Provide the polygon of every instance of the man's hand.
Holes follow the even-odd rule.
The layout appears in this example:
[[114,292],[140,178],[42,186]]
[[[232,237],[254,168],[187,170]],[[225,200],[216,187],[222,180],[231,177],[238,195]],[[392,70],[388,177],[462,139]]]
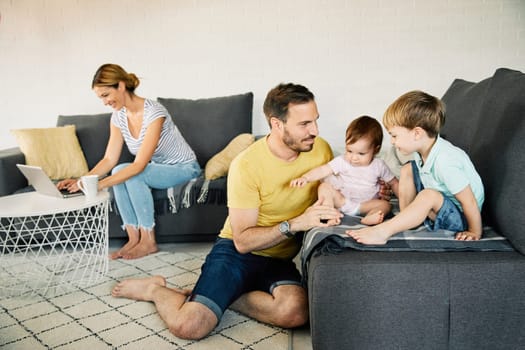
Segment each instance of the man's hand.
[[338,210],[331,206],[324,205],[322,197],[311,206],[307,208],[303,214],[291,220],[290,221],[292,231],[305,231],[315,227],[326,227],[340,224],[343,214]]

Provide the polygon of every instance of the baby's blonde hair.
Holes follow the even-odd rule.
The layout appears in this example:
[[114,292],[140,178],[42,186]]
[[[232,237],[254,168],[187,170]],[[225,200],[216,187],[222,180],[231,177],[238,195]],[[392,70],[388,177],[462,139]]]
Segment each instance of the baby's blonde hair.
[[119,82],[121,81],[125,82],[126,90],[133,93],[140,83],[138,77],[133,73],[127,73],[121,66],[114,64],[104,64],[98,68],[93,78],[92,85],[92,89],[96,86],[104,86],[117,87]]
[[395,126],[404,127],[408,129],[419,127],[426,131],[429,137],[436,137],[440,131],[445,122],[445,105],[440,99],[419,90],[414,90],[404,94],[397,99],[388,107],[383,116],[383,124],[388,129]]

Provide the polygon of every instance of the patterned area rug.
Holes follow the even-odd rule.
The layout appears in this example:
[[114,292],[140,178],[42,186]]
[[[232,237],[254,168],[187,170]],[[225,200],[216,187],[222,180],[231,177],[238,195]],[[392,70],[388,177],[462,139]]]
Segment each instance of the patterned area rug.
[[85,288],[73,288],[67,291],[19,297],[0,297],[0,349],[69,349],[73,350],[116,349],[224,349],[283,350],[289,347],[288,330],[263,324],[233,311],[227,310],[217,328],[207,337],[199,341],[188,341],[173,336],[159,317],[152,303],[110,297],[110,291],[116,282],[131,277],[141,277],[158,274],[166,276],[169,286],[192,289],[200,272],[200,268],[210,247],[209,243],[185,245],[180,251],[177,244],[168,245],[174,249],[163,249],[158,253],[141,259],[129,261],[119,260],[110,262],[108,275],[95,284]]

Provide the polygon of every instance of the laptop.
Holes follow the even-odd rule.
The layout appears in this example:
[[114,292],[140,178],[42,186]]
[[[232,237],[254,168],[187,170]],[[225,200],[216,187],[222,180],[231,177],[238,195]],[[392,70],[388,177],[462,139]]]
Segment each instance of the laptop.
[[36,166],[32,166],[21,164],[15,164],[27,179],[30,185],[32,185],[37,192],[41,194],[61,198],[67,198],[76,196],[83,195],[83,191],[79,191],[71,193],[64,189],[63,190],[59,190],[50,178],[46,174],[41,167]]

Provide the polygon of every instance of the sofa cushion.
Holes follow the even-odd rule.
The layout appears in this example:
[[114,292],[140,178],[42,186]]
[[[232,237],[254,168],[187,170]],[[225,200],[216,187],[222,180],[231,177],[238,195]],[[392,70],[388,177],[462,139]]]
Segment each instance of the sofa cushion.
[[209,159],[224,148],[233,138],[242,133],[252,133],[252,125],[253,92],[243,94],[228,96],[193,100],[189,99],[167,98],[158,97],[158,101],[167,109],[177,126],[188,143],[196,153],[197,159],[203,169]]
[[482,178],[485,188],[484,221],[491,225],[503,235],[508,238],[516,249],[525,255],[525,216],[521,213],[525,213],[525,189],[523,185],[523,176],[525,172],[525,74],[518,71],[506,69],[498,69],[494,75],[483,107],[482,120],[477,129],[471,149],[471,157]]
[[73,177],[79,177],[85,174],[88,170],[85,158],[76,135],[74,126],[63,126],[65,127],[45,128],[37,128],[12,130],[21,150],[25,157],[25,163],[29,165],[40,166],[51,179],[56,180]]
[[485,99],[492,80],[492,78],[488,78],[476,83],[467,81],[460,79],[455,79],[442,98],[446,108],[446,120],[440,135],[468,153],[470,153],[470,148],[473,141],[474,134],[481,121],[481,116]]
[[[110,129],[110,121],[111,113],[106,113],[104,114],[59,116],[57,122],[57,126],[70,125],[75,125],[78,138],[82,149],[85,155],[89,169],[93,168],[104,155],[109,137]],[[128,151],[127,147],[123,147],[123,149],[119,163],[132,161],[133,157]]]

